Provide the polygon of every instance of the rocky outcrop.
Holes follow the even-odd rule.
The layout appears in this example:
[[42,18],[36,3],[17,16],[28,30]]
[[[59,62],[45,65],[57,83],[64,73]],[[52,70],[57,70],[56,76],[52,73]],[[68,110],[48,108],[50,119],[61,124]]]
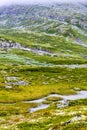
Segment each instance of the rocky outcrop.
[[2,41],[1,39],[0,44],[0,48],[21,48],[21,45],[18,43],[14,43],[10,41]]
[[37,49],[24,47],[19,43],[14,43],[11,41],[2,41],[1,39],[0,44],[0,49],[10,49],[14,48],[23,50],[28,51],[30,51],[36,54],[41,55],[50,55],[51,57],[56,56],[56,53],[51,53],[51,52],[40,49]]

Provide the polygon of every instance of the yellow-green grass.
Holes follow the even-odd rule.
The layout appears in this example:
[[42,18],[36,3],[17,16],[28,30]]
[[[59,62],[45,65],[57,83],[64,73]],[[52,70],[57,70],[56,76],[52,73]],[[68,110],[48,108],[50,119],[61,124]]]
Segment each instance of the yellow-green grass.
[[[76,88],[82,90],[87,90],[87,78],[86,73],[87,75],[87,70],[86,68],[82,68],[72,69],[68,68],[52,67],[37,67],[27,66],[21,65],[23,66],[13,66],[15,67],[9,66],[9,67],[4,66],[1,70],[0,72],[2,76],[1,75],[0,82],[0,102],[15,102],[23,100],[31,100],[40,98],[48,95],[52,93],[56,93],[65,95],[68,94],[75,94],[76,92],[75,90]],[[13,76],[18,77],[18,81],[23,81],[28,82],[28,84],[23,86],[21,85],[13,85],[9,84],[13,87],[11,88],[7,88],[5,87],[10,85],[8,84],[15,81],[10,81],[10,82],[5,79],[8,77],[15,77]],[[4,74],[1,73],[5,72],[4,73]]]
[[[72,68],[50,67],[41,67],[38,65],[26,65],[26,62],[25,64],[27,58],[34,59],[40,62],[53,63],[54,65],[57,64],[83,64],[87,62],[87,60],[81,56],[87,55],[86,48],[82,47],[82,48],[78,45],[73,45],[69,42],[66,42],[64,38],[57,38],[41,35],[41,36],[29,34],[23,34],[18,34],[18,36],[13,31],[13,34],[3,35],[4,38],[8,40],[10,39],[15,42],[19,42],[23,45],[34,48],[37,48],[41,46],[43,50],[48,49],[52,52],[63,52],[60,54],[68,54],[67,49],[72,50],[72,52],[68,53],[73,55],[73,56],[69,57],[63,56],[65,57],[56,57],[44,56],[46,55],[41,56],[34,54],[31,52],[24,51],[16,49],[10,50],[9,51],[5,50],[5,54],[1,54],[4,56],[6,55],[8,57],[0,59],[0,129],[3,130],[7,129],[8,130],[16,130],[14,129],[23,130],[58,130],[79,130],[83,129],[83,130],[87,129],[87,123],[86,125],[87,119],[87,111],[86,102],[87,100],[71,101],[67,107],[65,108],[56,108],[57,102],[55,101],[60,99],[48,99],[50,103],[50,107],[45,110],[41,110],[30,114],[28,110],[32,107],[37,107],[38,104],[32,103],[26,103],[23,101],[38,99],[48,95],[51,94],[55,93],[65,95],[74,94],[79,90],[87,90],[87,68]],[[63,126],[63,123],[78,115],[78,114],[83,115],[86,117],[80,121]],[[14,80],[7,81],[8,76],[9,77],[18,77],[17,82],[19,81],[23,81],[29,83],[26,85],[15,85],[9,83],[13,82],[14,84]],[[54,42],[59,47],[51,48]],[[35,41],[39,42],[37,47],[35,46],[34,46],[33,42],[37,42]],[[44,43],[49,41],[49,45],[48,47],[48,43],[46,44],[45,44]],[[10,86],[13,88],[9,88],[5,86]],[[15,60],[11,58],[15,56]],[[80,52],[82,52],[82,55],[80,55]],[[26,42],[25,39],[25,35],[26,35]],[[63,51],[64,47],[66,49]],[[29,39],[27,39],[28,37],[29,35]],[[46,103],[48,102],[44,102],[42,103]],[[44,47],[46,46],[47,48]]]
[[[20,109],[20,113],[16,113],[15,114],[15,109],[12,109],[11,110],[10,106],[8,111],[12,112],[11,114],[13,115],[4,116],[0,119],[2,119],[2,122],[0,124],[0,128],[2,127],[4,130],[5,126],[7,126],[7,130],[13,129],[14,130],[17,128],[20,130],[29,130],[27,129],[32,130],[30,129],[39,130],[43,130],[50,129],[54,130],[55,127],[55,130],[58,130],[56,129],[60,128],[60,130],[64,129],[65,130],[70,129],[70,130],[74,129],[72,130],[77,130],[78,128],[78,130],[82,128],[86,130],[87,126],[87,122],[86,124],[87,118],[86,116],[87,112],[87,108],[86,106],[82,105],[84,106],[79,106],[69,107],[61,109],[56,108],[54,107],[55,108],[52,107],[45,110],[42,110],[31,114],[27,113],[27,112],[26,110],[23,114],[23,110],[25,109],[21,110],[22,108],[19,106],[17,106],[18,112],[19,112]],[[79,115],[81,116],[80,120],[74,121],[76,122],[71,122],[71,123],[64,126],[64,122],[66,122],[77,116]],[[28,108],[27,107],[25,104],[23,107],[24,107]],[[18,104],[20,105],[22,106],[22,104]],[[5,125],[2,124],[4,123]],[[85,107],[85,109],[83,108]],[[13,110],[13,112],[11,111]]]

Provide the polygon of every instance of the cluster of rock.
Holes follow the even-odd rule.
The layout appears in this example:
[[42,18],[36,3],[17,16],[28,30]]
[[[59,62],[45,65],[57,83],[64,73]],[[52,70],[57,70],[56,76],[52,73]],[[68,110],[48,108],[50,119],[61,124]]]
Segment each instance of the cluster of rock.
[[0,40],[0,48],[20,48],[22,46],[18,43],[14,43],[11,41],[4,41]]
[[64,126],[69,125],[67,124],[73,123],[77,121],[81,120],[82,117],[79,113],[78,115],[67,121],[63,123]]
[[77,25],[86,30],[87,30],[87,22],[85,21],[80,20],[76,19],[72,19],[71,22],[71,24]]
[[0,49],[10,49],[14,48],[23,50],[28,51],[30,51],[36,54],[41,55],[49,55],[53,57],[53,56],[57,54],[53,53],[52,53],[48,51],[45,51],[40,48],[37,49],[24,47],[19,43],[14,43],[11,41],[7,41],[3,40],[5,41],[1,40],[0,41]]
[[[24,27],[28,27],[30,29],[34,28],[39,25],[40,27],[42,24],[45,29],[47,25],[48,26],[49,21],[54,22],[54,21],[61,24],[66,23],[78,24],[79,22],[79,26],[80,25],[85,29],[87,29],[87,23],[85,23],[87,18],[86,15],[87,9],[84,5],[78,4],[80,5],[60,4],[61,5],[56,4],[56,5],[43,6],[39,5],[33,5],[25,6],[27,5],[23,6],[24,5],[20,6],[18,5],[3,7],[4,8],[0,8],[0,26],[3,27],[1,26],[12,27],[19,27],[17,28]],[[43,24],[44,22],[44,26]]]
[[14,87],[12,86],[25,86],[29,84],[29,83],[22,80],[19,80],[18,77],[6,77],[5,80],[6,86],[5,87],[6,89],[10,89]]

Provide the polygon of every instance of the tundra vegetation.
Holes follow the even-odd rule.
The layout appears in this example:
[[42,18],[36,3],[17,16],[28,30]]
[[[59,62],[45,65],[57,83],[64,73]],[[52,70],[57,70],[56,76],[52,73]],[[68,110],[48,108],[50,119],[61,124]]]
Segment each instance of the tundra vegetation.
[[[37,5],[16,5],[5,7],[0,7],[0,70],[0,130],[87,130],[87,75],[87,15],[86,17],[87,8],[86,4],[81,5],[65,4],[56,4],[52,5],[45,6]],[[71,99],[66,101],[63,96],[77,95],[77,97],[79,92],[83,92],[84,98],[79,98],[75,100]],[[34,109],[36,111],[30,111]]]

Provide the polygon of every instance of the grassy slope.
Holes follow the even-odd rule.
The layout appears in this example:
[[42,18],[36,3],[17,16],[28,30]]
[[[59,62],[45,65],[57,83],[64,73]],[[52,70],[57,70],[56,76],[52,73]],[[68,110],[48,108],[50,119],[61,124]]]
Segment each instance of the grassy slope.
[[[16,130],[16,126],[18,130],[87,130],[87,108],[86,104],[87,100],[79,100],[75,102],[71,101],[68,107],[58,109],[56,106],[57,102],[51,102],[51,106],[48,109],[39,111],[31,114],[29,113],[29,109],[38,105],[34,103],[25,104],[23,101],[26,100],[31,100],[40,98],[46,96],[51,93],[66,94],[72,94],[76,93],[75,89],[87,90],[87,68],[62,68],[54,65],[62,65],[69,64],[67,65],[78,64],[87,64],[87,47],[80,45],[75,44],[71,43],[76,39],[80,38],[79,39],[86,44],[87,40],[87,37],[71,27],[71,25],[63,27],[65,32],[60,32],[61,25],[56,25],[55,22],[50,22],[47,24],[53,27],[44,32],[48,34],[44,34],[43,27],[48,25],[46,24],[33,28],[32,31],[28,30],[16,30],[10,29],[0,30],[0,39],[4,38],[6,42],[7,41],[12,40],[15,44],[15,42],[19,42],[23,46],[37,49],[41,47],[43,50],[59,54],[56,56],[52,57],[48,55],[38,55],[31,52],[15,49],[9,50],[5,49],[0,51],[0,104],[0,120],[1,118],[0,125],[0,129],[3,130],[5,129],[10,130]],[[6,88],[9,84],[9,82],[15,82],[6,80],[9,77],[18,77],[18,80],[28,82],[28,85],[23,86],[21,85],[10,85],[13,88]],[[62,124],[79,114],[83,116],[85,117],[80,120],[65,126]],[[50,62],[54,66],[48,67]],[[80,28],[86,35],[87,32]],[[28,59],[30,62],[28,65],[26,62]],[[49,34],[57,34],[54,36]]]
[[[29,114],[29,108],[37,106],[38,105],[33,103],[31,104],[26,104],[20,101],[36,99],[45,96],[51,93],[68,94],[72,94],[76,93],[75,88],[79,88],[82,90],[86,90],[87,88],[87,68],[77,68],[73,69],[73,68],[50,67],[39,67],[39,63],[45,63],[46,64],[51,63],[55,65],[62,64],[82,64],[86,63],[86,59],[82,57],[82,55],[86,55],[86,49],[85,47],[81,47],[78,45],[73,45],[72,43],[68,42],[63,38],[52,37],[43,35],[39,36],[35,34],[36,35],[21,33],[16,34],[14,31],[12,35],[11,33],[0,35],[6,39],[19,42],[23,45],[25,45],[29,47],[38,48],[38,47],[32,45],[34,41],[39,43],[39,47],[43,45],[49,41],[50,47],[55,41],[55,44],[59,46],[58,48],[44,48],[43,46],[43,50],[49,49],[49,50],[53,52],[57,52],[61,53],[61,56],[53,57],[53,58],[49,56],[41,56],[34,54],[34,53],[16,49],[10,50],[9,51],[5,50],[0,52],[0,76],[1,74],[0,81],[0,102],[2,103],[0,109],[1,120],[2,120],[0,124],[0,129],[4,130],[5,129],[4,122],[8,130],[13,129],[15,130],[16,125],[19,130],[48,130],[50,129],[55,130],[60,129],[65,130],[69,129],[70,130],[79,130],[81,129],[86,130],[87,126],[86,122],[87,118],[82,119],[78,122],[77,120],[74,124],[72,123],[65,126],[64,127],[62,123],[69,120],[79,114],[86,116],[87,114],[86,109],[85,99],[78,103],[75,103],[71,102],[69,107],[61,109],[56,108],[56,102],[51,102],[51,107],[45,110],[40,111],[35,113]],[[24,86],[20,85],[16,86],[14,85],[13,84],[11,89],[5,88],[5,86],[8,86],[8,82],[5,77],[13,77],[15,76],[16,78],[17,76],[19,80],[22,80],[29,83],[29,84]],[[67,57],[62,55],[63,54],[68,54],[67,49],[72,50],[71,57]],[[31,64],[27,66],[26,61],[27,59],[31,59]],[[38,64],[34,63],[35,66],[32,65],[32,60],[36,60],[40,62],[38,63]],[[62,115],[58,115],[58,113],[63,113]],[[16,101],[16,104],[9,104],[11,103],[15,103]],[[85,108],[82,112],[81,110],[84,108]],[[25,34],[26,36],[26,41],[25,38]],[[70,114],[70,113],[74,113],[75,114]],[[22,39],[19,38],[22,37]],[[81,52],[81,54],[78,53]],[[18,125],[15,124],[18,123]],[[62,49],[64,48],[65,50]],[[63,52],[60,51],[62,50]]]

